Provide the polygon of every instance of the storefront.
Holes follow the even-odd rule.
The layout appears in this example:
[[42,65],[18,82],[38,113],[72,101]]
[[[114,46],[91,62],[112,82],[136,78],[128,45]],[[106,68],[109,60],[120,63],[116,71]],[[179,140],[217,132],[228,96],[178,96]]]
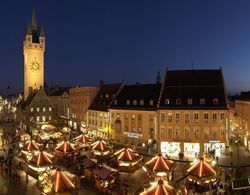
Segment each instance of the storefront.
[[180,142],[161,142],[161,153],[169,155],[178,155],[180,151]]
[[184,143],[184,153],[188,155],[194,155],[199,153],[200,151],[200,144],[198,143]]
[[216,156],[220,156],[220,155],[225,153],[225,143],[220,143],[220,141],[209,141],[209,143],[205,143],[204,146],[204,152],[207,153],[212,154]]

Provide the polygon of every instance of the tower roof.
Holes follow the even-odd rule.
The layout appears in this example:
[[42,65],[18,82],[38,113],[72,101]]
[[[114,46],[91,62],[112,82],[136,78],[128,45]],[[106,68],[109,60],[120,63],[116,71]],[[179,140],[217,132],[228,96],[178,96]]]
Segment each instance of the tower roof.
[[40,30],[40,37],[45,37],[45,34],[43,25],[41,25]]
[[27,27],[26,35],[32,35],[32,33],[31,28],[29,23]]
[[32,19],[31,26],[32,30],[37,30],[37,24],[36,17],[35,10],[33,7],[32,15]]

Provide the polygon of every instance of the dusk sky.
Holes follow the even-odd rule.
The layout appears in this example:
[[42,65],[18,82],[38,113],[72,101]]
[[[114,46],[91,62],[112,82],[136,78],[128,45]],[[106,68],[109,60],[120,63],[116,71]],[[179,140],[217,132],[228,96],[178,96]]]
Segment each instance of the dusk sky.
[[4,92],[9,84],[13,92],[22,92],[23,86],[23,42],[28,22],[31,22],[32,8],[35,7],[38,24],[43,23],[46,35],[45,80],[51,86],[97,85],[101,78],[105,83],[118,82],[124,80],[128,83],[149,83],[155,81],[157,70],[161,71],[162,78],[166,68],[174,69],[200,69],[223,68],[227,92],[238,92],[242,90],[250,90],[250,1],[210,0],[199,0],[195,1],[185,0],[161,1],[131,0],[57,0],[47,1],[12,0],[0,2],[0,64],[1,68],[0,77],[0,91]]

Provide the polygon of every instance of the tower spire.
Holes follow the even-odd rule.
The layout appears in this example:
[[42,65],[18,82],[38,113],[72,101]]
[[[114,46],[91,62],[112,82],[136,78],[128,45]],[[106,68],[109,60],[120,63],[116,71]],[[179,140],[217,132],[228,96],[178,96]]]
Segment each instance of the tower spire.
[[41,25],[40,30],[40,37],[45,37],[45,34],[43,25]]
[[36,17],[35,10],[33,7],[32,16],[31,29],[33,30],[37,30],[37,26]]
[[27,27],[26,35],[32,35],[32,33],[31,28],[29,23]]

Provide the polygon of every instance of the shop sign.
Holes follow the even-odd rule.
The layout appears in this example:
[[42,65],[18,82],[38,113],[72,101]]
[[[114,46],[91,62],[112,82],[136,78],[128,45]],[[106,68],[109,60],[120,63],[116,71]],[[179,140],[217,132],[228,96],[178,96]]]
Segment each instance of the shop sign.
[[220,143],[220,141],[214,140],[210,140],[209,143]]
[[125,132],[123,133],[129,137],[133,138],[137,138],[142,137],[142,134],[133,133]]

